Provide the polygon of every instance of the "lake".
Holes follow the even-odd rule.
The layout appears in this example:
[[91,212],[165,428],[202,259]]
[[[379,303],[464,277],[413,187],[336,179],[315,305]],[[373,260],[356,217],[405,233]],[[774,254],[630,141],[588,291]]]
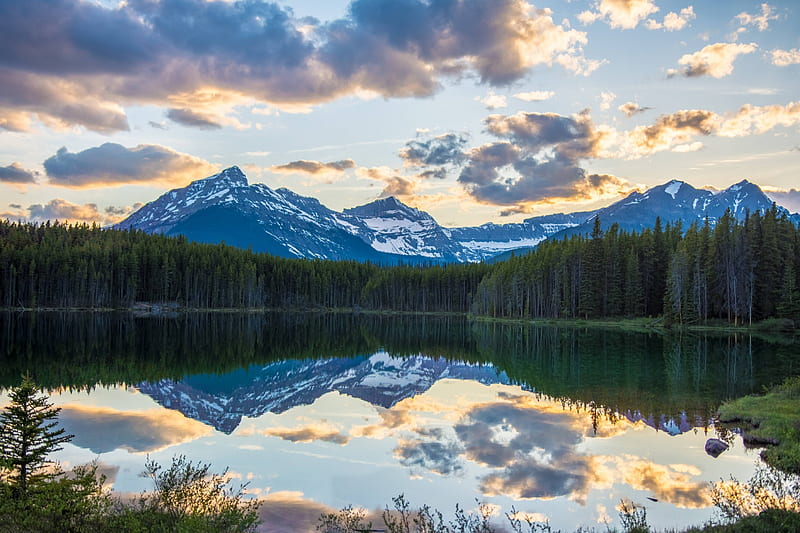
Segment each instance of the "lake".
[[[0,313],[0,388],[15,386],[25,371],[52,393],[52,401],[61,408],[60,423],[75,437],[57,456],[65,468],[96,460],[117,494],[137,493],[151,487],[140,475],[147,456],[165,465],[180,453],[224,470],[263,501],[264,531],[312,531],[320,513],[350,505],[379,511],[401,492],[414,507],[429,503],[451,517],[456,504],[471,511],[482,501],[498,514],[497,525],[512,508],[565,530],[619,526],[617,506],[623,498],[646,505],[649,523],[659,528],[699,525],[714,514],[708,484],[732,476],[747,481],[758,462],[758,450],[745,450],[739,435],[714,428],[712,416],[721,401],[754,392],[800,372],[797,343],[738,335],[639,332],[472,321],[465,318],[314,313],[296,314],[195,313],[170,316],[139,316],[129,313]],[[715,460],[703,451],[706,439],[721,436],[732,445]]]

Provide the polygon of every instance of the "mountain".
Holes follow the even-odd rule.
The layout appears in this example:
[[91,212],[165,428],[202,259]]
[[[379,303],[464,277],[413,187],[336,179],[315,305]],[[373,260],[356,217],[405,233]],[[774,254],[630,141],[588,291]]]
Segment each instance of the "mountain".
[[[644,192],[634,192],[625,198],[597,211],[584,222],[570,227],[556,234],[551,238],[562,238],[577,234],[587,234],[591,232],[595,216],[599,217],[603,230],[616,223],[624,231],[640,231],[653,226],[656,217],[660,217],[663,223],[679,221],[686,227],[694,221],[703,223],[707,216],[712,227],[728,209],[739,220],[743,220],[747,213],[765,212],[772,207],[773,203],[758,186],[746,180],[742,181],[716,193],[705,189],[697,189],[687,183],[677,180],[673,180],[665,184],[654,187]],[[791,215],[785,208],[778,206],[779,214],[786,214],[796,223],[800,223],[800,214]]]
[[136,387],[164,407],[177,410],[186,416],[208,424],[225,433],[233,432],[244,417],[255,418],[268,412],[279,413],[300,405],[309,405],[326,393],[336,391],[387,409],[404,399],[426,391],[438,380],[448,378],[474,380],[484,384],[509,383],[508,377],[493,366],[450,362],[423,356],[401,358],[391,357],[385,352],[378,352],[368,357],[303,360],[289,360],[239,371],[225,376],[193,376],[180,381],[164,380],[153,383],[141,383]]
[[303,257],[325,259],[350,259],[384,264],[409,263],[434,263],[480,261],[501,251],[535,245],[557,231],[586,220],[576,215],[549,215],[528,220],[520,224],[495,225],[489,224],[474,228],[447,229],[441,226],[427,213],[407,206],[393,197],[376,200],[368,204],[338,212],[331,210],[314,198],[304,197],[284,188],[274,190],[263,184],[250,185],[239,167],[231,167],[213,176],[193,182],[186,187],[172,190],[142,207],[115,227],[169,235],[183,235],[193,241],[211,243],[224,242],[231,245],[286,257]]
[[[520,223],[498,224],[489,223],[474,227],[452,228],[441,227],[429,214],[406,205],[392,196],[339,212],[331,210],[314,198],[302,196],[284,188],[274,190],[263,184],[249,184],[239,167],[231,167],[215,175],[193,182],[186,187],[172,190],[144,206],[114,227],[171,235],[183,235],[192,241],[227,244],[285,257],[367,261],[382,264],[427,264],[480,261],[506,257],[533,248],[545,239],[590,233],[595,215],[599,216],[604,230],[616,222],[624,230],[639,231],[652,226],[657,216],[665,223],[680,220],[686,228],[692,221],[703,221],[707,215],[712,225],[728,208],[741,220],[746,212],[765,211],[773,204],[758,186],[745,180],[717,193],[674,180],[643,192],[633,192],[627,197],[601,210],[532,217]],[[800,215],[793,215],[795,223],[800,223]]]
[[[403,400],[425,392],[441,379],[473,380],[485,385],[510,383],[508,376],[491,364],[474,364],[462,362],[450,362],[421,355],[400,358],[391,356],[385,352],[378,352],[368,357],[303,360],[289,360],[241,370],[222,376],[191,376],[180,381],[164,380],[136,385],[138,390],[154,399],[161,406],[178,411],[190,418],[207,424],[228,435],[236,430],[244,417],[255,418],[268,413],[280,414],[294,407],[312,404],[323,395],[335,391],[386,409]],[[701,419],[691,420],[685,413],[677,418],[663,415],[644,415],[638,411],[628,411],[620,414],[632,422],[641,422],[655,429],[676,435],[704,425]],[[535,390],[524,386],[522,390]]]
[[263,184],[249,185],[245,176],[238,167],[231,167],[216,175],[193,182],[187,187],[170,191],[144,206],[115,227],[122,229],[134,228],[152,233],[162,233],[168,235],[184,235],[192,241],[211,243],[225,242],[232,245],[286,257],[305,257],[325,259],[349,259],[387,263],[397,262],[401,259],[379,252],[352,233],[348,225],[340,222],[335,213],[313,198],[302,197],[285,188],[274,190]]

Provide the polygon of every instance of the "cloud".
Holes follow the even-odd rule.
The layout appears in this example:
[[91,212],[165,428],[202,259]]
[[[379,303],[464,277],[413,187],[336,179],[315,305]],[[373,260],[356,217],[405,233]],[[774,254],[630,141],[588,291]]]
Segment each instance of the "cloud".
[[[49,127],[55,129],[65,129],[72,125],[82,126],[90,130],[105,134],[130,129],[123,107],[113,99],[98,94],[96,86],[79,81],[60,77],[56,74],[50,75],[13,69],[6,63],[0,70],[0,77],[3,81],[3,89],[0,93],[0,127],[9,131],[22,132],[31,130],[33,116]],[[10,35],[18,34],[18,28],[11,32],[0,23],[0,64],[9,52],[6,43]],[[0,7],[0,20],[2,20],[4,7],[9,3],[2,3]],[[30,68],[34,65],[21,65]]]
[[775,8],[767,3],[761,3],[761,13],[754,15],[744,12],[739,13],[735,18],[739,23],[745,26],[751,25],[756,27],[760,31],[762,32],[768,29],[770,21],[779,19],[779,15],[775,14]]
[[361,167],[356,170],[356,175],[360,177],[380,181],[384,183],[384,187],[378,197],[379,198],[395,197],[407,203],[416,203],[417,198],[418,184],[417,178],[430,178],[439,176],[436,169],[428,174],[409,177],[401,175],[394,170],[387,167]]
[[310,532],[316,530],[321,515],[337,512],[337,510],[326,505],[304,498],[302,493],[283,491],[279,492],[271,492],[259,498],[260,504],[258,510],[259,517],[264,525],[265,530],[271,533]]
[[767,96],[776,95],[779,91],[773,88],[749,88],[747,91],[748,94]]
[[662,151],[669,150],[678,145],[689,143],[695,137],[699,135],[706,136],[718,131],[722,118],[710,111],[702,110],[683,110],[672,114],[659,116],[653,124],[648,126],[640,126],[625,134],[621,149],[621,156],[631,158],[640,157]]
[[503,108],[507,107],[507,101],[506,96],[497,94],[493,91],[489,91],[484,97],[476,97],[475,99],[483,104],[487,109],[492,110]]
[[555,91],[533,91],[529,92],[515,93],[513,97],[521,100],[529,102],[533,102],[544,101],[550,99],[555,95]]
[[600,92],[600,98],[601,102],[600,107],[601,110],[606,110],[610,109],[613,102],[616,98],[616,94],[612,92]]
[[130,206],[124,206],[120,207],[114,206],[107,206],[104,211],[105,215],[104,220],[104,224],[112,224],[121,221],[134,212],[141,208],[145,204],[138,202]]
[[778,204],[789,209],[792,213],[800,212],[800,190],[796,189],[790,189],[788,190],[765,190],[766,195]]
[[411,440],[399,439],[398,444],[394,451],[395,455],[402,465],[414,469],[418,468],[442,475],[450,475],[457,474],[464,469],[459,458],[462,448],[458,442]]
[[414,166],[440,166],[460,163],[464,157],[464,149],[469,139],[465,134],[448,133],[429,138],[418,138],[407,142],[405,146],[400,150],[399,155],[406,164]]
[[788,50],[776,49],[770,52],[772,64],[776,66],[786,66],[800,64],[800,49],[792,49]]
[[[4,87],[0,99],[0,127],[18,132],[29,129],[34,116],[52,128],[76,125],[104,133],[129,129],[124,107],[136,105],[159,105],[171,110],[172,120],[193,126],[224,125],[237,106],[266,105],[287,110],[309,110],[309,106],[351,95],[396,98],[428,96],[438,91],[445,79],[473,76],[492,86],[506,85],[526,77],[533,67],[558,65],[577,74],[587,74],[602,63],[584,58],[585,33],[554,22],[550,9],[535,9],[524,0],[466,0],[455,2],[417,0],[353,0],[346,17],[324,23],[296,17],[291,9],[270,1],[210,2],[203,0],[131,0],[109,7],[105,4],[72,0],[31,0],[0,3],[0,72]],[[225,101],[207,102],[203,97],[209,94],[222,94]]]
[[63,199],[57,198],[45,204],[32,204],[27,209],[29,214],[27,218],[32,221],[37,221],[54,220],[76,222],[96,222],[102,220],[103,216],[98,210],[97,205],[93,203],[89,203],[82,205],[75,204]]
[[597,20],[605,20],[612,28],[629,29],[634,29],[639,23],[650,15],[657,12],[659,9],[655,4],[654,0],[602,0],[594,5],[595,11],[584,11],[578,15],[578,19],[584,24],[589,24]]
[[342,445],[346,444],[350,441],[349,437],[330,427],[316,427],[310,426],[308,427],[294,429],[280,428],[271,428],[264,431],[264,435],[277,437],[291,442],[309,442],[322,441]]
[[800,100],[784,105],[754,106],[749,104],[742,106],[735,115],[722,121],[719,128],[718,135],[726,137],[738,137],[762,134],[778,126],[791,127],[800,124]]
[[631,457],[619,459],[616,468],[622,475],[622,479],[634,489],[651,492],[658,499],[672,504],[680,508],[696,509],[710,507],[712,503],[710,487],[707,482],[692,482],[692,477],[701,473],[696,468],[686,465],[662,465]]
[[628,186],[624,180],[605,174],[587,174],[579,165],[581,160],[598,156],[604,133],[595,130],[587,111],[569,117],[548,113],[518,113],[510,116],[491,115],[485,120],[487,132],[501,139],[472,149],[458,179],[472,197],[480,202],[494,205],[513,206],[512,210],[506,209],[504,213],[525,212],[527,203],[552,202],[558,199],[590,199],[598,195],[617,193]]
[[696,141],[691,143],[677,145],[672,148],[671,152],[681,153],[685,153],[697,151],[703,148],[704,144],[700,141]]
[[693,10],[693,6],[688,6],[677,13],[675,12],[669,12],[660,23],[653,19],[648,19],[646,22],[646,27],[651,30],[663,29],[667,31],[678,31],[686,27],[690,20],[696,19],[696,15]]
[[721,78],[729,75],[734,71],[733,63],[738,56],[754,52],[758,48],[755,43],[744,44],[730,43],[716,43],[707,46],[695,53],[683,55],[677,62],[686,66],[681,69],[670,69],[667,74],[669,78],[679,75],[686,77],[695,77],[707,75],[716,78]]
[[50,183],[61,186],[78,188],[95,186],[152,183],[185,183],[199,174],[213,171],[215,167],[203,160],[159,145],[139,145],[130,149],[115,143],[105,143],[100,146],[91,148],[75,153],[69,152],[65,146],[59,149],[56,154],[45,161],[44,166]]
[[755,106],[747,104],[734,113],[719,115],[709,110],[683,110],[667,115],[660,115],[654,123],[648,126],[639,126],[630,131],[615,135],[618,145],[616,150],[606,149],[611,154],[617,157],[636,158],[667,150],[681,152],[694,151],[703,147],[695,138],[713,135],[721,137],[740,137],[763,134],[777,127],[791,127],[800,124],[800,101],[781,105]]
[[464,448],[464,455],[468,459],[497,470],[482,477],[480,485],[485,496],[505,495],[517,498],[549,498],[567,495],[579,497],[587,492],[594,475],[590,466],[593,458],[578,454],[574,451],[582,439],[582,434],[571,424],[575,421],[571,416],[528,407],[514,402],[497,402],[478,405],[467,412],[463,421],[454,428]]
[[222,125],[212,117],[187,109],[177,109],[173,108],[168,110],[166,116],[172,121],[188,127],[192,127],[205,130],[221,129]]
[[14,162],[9,165],[4,167],[0,167],[0,182],[19,184],[31,184],[36,183],[37,172],[28,170],[22,167],[18,162]]
[[127,412],[109,408],[78,405],[63,405],[58,421],[68,433],[76,435],[72,441],[75,446],[88,449],[97,454],[110,452],[117,449],[124,449],[134,453],[151,453],[173,445],[194,440],[211,433],[212,429],[206,425],[186,417],[175,411],[163,409],[156,409],[140,412]]
[[639,113],[641,113],[651,109],[650,107],[642,107],[637,103],[631,102],[627,102],[619,106],[618,110],[628,117],[631,117]]
[[274,166],[270,168],[273,172],[289,174],[298,173],[304,173],[313,175],[334,173],[338,174],[350,169],[356,168],[355,162],[351,159],[345,159],[326,163],[310,160],[297,160],[281,165]]

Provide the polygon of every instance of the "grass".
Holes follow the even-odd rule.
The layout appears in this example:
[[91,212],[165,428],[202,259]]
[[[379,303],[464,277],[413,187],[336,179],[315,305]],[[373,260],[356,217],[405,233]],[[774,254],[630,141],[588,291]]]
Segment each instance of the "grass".
[[685,533],[769,533],[784,532],[788,533],[793,532],[800,531],[800,513],[787,510],[769,509],[757,515],[743,518],[731,524],[720,524],[688,529]]
[[767,464],[789,473],[800,474],[800,377],[788,379],[762,396],[747,396],[723,404],[719,409],[719,420],[723,423],[740,425],[744,431],[745,444],[756,446],[767,445],[761,456]]

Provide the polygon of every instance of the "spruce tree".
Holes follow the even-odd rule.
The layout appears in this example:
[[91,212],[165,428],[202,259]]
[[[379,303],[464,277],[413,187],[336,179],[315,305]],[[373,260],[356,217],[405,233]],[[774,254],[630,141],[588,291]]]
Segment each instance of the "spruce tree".
[[6,478],[17,497],[24,498],[32,486],[39,482],[55,478],[58,472],[47,472],[47,467],[54,463],[48,459],[49,455],[62,449],[61,445],[71,440],[74,436],[66,434],[64,428],[58,428],[56,419],[60,410],[52,405],[47,396],[39,392],[31,378],[25,375],[20,386],[11,390],[9,395],[10,403],[0,414],[0,463],[8,472]]

